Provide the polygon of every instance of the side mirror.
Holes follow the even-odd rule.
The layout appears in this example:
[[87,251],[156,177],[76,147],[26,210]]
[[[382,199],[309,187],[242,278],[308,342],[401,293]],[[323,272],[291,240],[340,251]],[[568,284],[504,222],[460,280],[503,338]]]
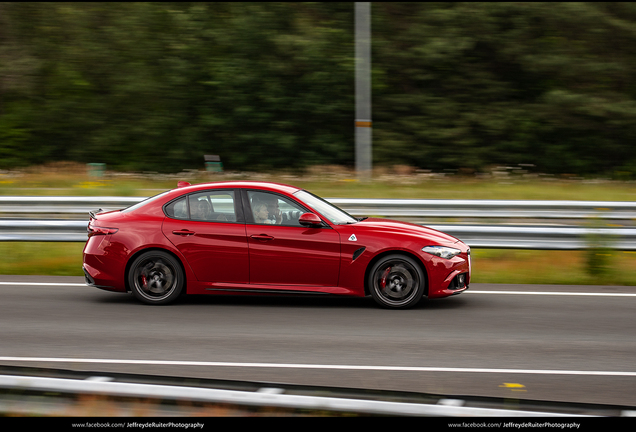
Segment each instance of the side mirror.
[[308,227],[318,227],[322,225],[322,222],[320,218],[316,215],[312,213],[305,213],[301,215],[299,219],[299,223],[303,226]]

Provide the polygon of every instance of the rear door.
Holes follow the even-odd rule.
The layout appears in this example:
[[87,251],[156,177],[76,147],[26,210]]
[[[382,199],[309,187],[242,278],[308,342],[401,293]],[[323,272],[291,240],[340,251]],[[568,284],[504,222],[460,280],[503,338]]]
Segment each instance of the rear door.
[[249,283],[249,259],[245,225],[240,200],[235,199],[239,196],[237,191],[229,189],[218,189],[194,193],[174,200],[163,208],[167,216],[161,228],[164,234],[185,257],[200,282]]

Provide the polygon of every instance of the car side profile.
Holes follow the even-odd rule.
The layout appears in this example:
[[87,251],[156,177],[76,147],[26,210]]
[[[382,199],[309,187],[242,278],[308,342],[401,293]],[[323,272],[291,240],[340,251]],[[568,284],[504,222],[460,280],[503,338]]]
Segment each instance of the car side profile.
[[162,193],[122,210],[90,212],[88,238],[83,253],[83,267],[87,285],[115,292],[130,292],[143,303],[159,305],[174,302],[181,294],[215,294],[219,295],[278,294],[338,295],[359,297],[370,296],[381,306],[387,308],[408,308],[418,303],[423,297],[437,298],[455,295],[468,289],[471,275],[470,249],[466,244],[447,234],[419,225],[379,218],[355,218],[323,199],[305,190],[293,186],[263,182],[234,181],[191,185],[182,181],[179,188]]

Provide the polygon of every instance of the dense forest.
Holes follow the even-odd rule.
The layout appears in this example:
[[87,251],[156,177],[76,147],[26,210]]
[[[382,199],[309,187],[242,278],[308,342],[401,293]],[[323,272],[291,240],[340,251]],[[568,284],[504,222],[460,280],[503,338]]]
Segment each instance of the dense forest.
[[[354,3],[9,3],[0,3],[0,169],[54,161],[103,162],[113,169],[173,172],[202,166],[204,154],[219,154],[227,169],[267,169],[300,168],[316,164],[354,165]],[[452,169],[478,173],[497,165],[533,164],[539,172],[636,178],[636,3],[372,3],[372,74],[373,156],[375,165],[406,164],[435,171]]]

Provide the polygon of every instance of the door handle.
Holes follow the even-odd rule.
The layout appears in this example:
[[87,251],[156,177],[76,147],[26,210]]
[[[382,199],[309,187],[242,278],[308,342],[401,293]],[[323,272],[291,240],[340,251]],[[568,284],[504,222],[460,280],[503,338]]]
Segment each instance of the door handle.
[[195,232],[185,229],[181,230],[175,230],[171,232],[176,235],[180,235],[187,236],[195,234]]
[[251,238],[258,240],[268,241],[269,240],[273,240],[274,238],[275,237],[264,234],[260,234],[258,235],[251,235]]

